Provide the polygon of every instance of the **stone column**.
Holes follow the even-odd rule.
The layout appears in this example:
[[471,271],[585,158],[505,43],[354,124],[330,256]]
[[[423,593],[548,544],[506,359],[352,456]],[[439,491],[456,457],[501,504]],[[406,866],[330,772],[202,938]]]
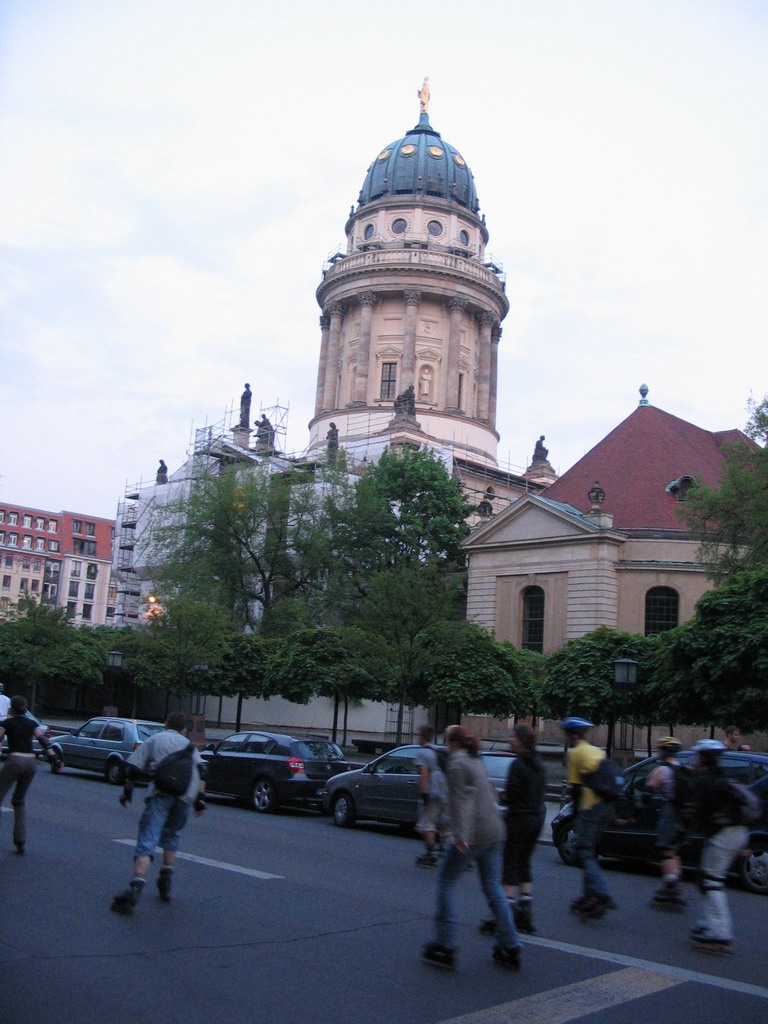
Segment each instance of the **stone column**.
[[327,411],[337,408],[337,392],[339,361],[339,355],[341,331],[344,309],[341,303],[331,303],[327,310],[330,318],[329,331],[328,354],[325,366],[325,371],[323,405],[323,410]]
[[357,297],[361,307],[360,332],[358,342],[354,384],[351,404],[357,406],[363,406],[368,404],[368,390],[371,344],[372,324],[372,313],[376,295],[371,291],[364,291]]
[[496,424],[497,396],[498,378],[498,347],[502,332],[500,327],[497,323],[492,329],[491,334],[490,388],[489,393],[489,410],[488,423],[495,430]]
[[446,362],[446,411],[459,411],[459,378],[460,356],[461,330],[463,312],[467,304],[467,299],[455,297],[449,300],[448,305],[450,316],[448,346]]
[[319,317],[319,324],[321,328],[321,345],[319,361],[315,411],[316,416],[324,409],[324,390],[327,366],[330,322],[330,317],[324,314]]
[[406,290],[404,294],[405,298],[405,313],[404,336],[400,390],[401,392],[411,385],[415,386],[415,353],[418,309],[421,299],[421,290]]
[[479,349],[478,386],[476,416],[480,420],[487,423],[489,418],[491,379],[491,334],[493,327],[498,325],[498,319],[491,313],[486,311],[479,314],[477,318],[479,326]]

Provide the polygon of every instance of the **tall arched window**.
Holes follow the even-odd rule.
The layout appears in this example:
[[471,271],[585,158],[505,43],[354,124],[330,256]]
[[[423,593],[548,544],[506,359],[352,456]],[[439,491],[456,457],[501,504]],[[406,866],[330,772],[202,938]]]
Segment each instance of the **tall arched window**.
[[544,636],[544,623],[545,601],[544,591],[539,586],[528,586],[523,592],[522,643],[523,649],[543,654]]
[[646,636],[666,631],[677,626],[679,617],[679,595],[674,589],[667,587],[655,587],[647,590],[645,602],[645,632]]

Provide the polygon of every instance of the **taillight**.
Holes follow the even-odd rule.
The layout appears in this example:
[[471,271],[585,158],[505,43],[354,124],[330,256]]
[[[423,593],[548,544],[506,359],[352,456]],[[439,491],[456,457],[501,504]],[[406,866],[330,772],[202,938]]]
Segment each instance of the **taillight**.
[[290,771],[294,774],[304,773],[304,763],[302,759],[292,756],[287,760],[286,764]]
[[132,751],[135,751],[140,745],[140,743],[139,742],[135,742],[132,747]]

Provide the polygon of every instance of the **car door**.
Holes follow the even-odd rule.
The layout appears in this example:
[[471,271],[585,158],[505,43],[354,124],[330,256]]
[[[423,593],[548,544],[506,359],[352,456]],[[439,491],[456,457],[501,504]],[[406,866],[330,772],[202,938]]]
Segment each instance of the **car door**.
[[74,733],[61,741],[65,764],[76,768],[96,770],[100,769],[99,753],[97,744],[107,722],[105,718],[96,718],[88,721]]
[[415,822],[418,817],[419,785],[419,772],[415,757],[419,747],[413,746],[395,750],[379,758],[366,778],[363,798],[360,804],[359,817],[368,816],[390,821]]
[[95,765],[99,771],[104,771],[108,758],[116,752],[123,753],[125,745],[125,736],[126,728],[132,728],[132,726],[127,726],[125,722],[111,719],[105,725],[94,747]]
[[649,800],[643,798],[646,791],[646,783],[650,774],[660,763],[657,758],[639,764],[625,774],[626,781],[623,800],[616,808],[617,820],[606,829],[600,841],[600,852],[606,856],[648,858],[653,858],[655,854],[655,842],[660,801],[658,797],[653,797]]
[[242,752],[249,735],[248,733],[232,734],[221,740],[212,751],[206,751],[203,755],[207,765],[207,772],[206,789],[212,792],[235,796],[240,794],[238,787],[238,782],[241,776],[243,763]]

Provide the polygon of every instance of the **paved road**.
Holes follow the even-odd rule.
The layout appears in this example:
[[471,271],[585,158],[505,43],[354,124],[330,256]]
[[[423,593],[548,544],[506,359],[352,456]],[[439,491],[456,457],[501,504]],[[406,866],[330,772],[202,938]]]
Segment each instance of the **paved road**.
[[536,857],[538,934],[525,941],[523,971],[514,975],[491,964],[489,944],[475,929],[483,908],[474,873],[468,872],[460,890],[460,970],[449,974],[418,962],[418,948],[430,935],[435,873],[413,866],[419,843],[383,826],[340,831],[324,818],[298,811],[265,817],[214,798],[205,816],[188,825],[172,904],[159,903],[150,887],[134,918],[109,913],[110,896],[127,881],[141,799],[126,811],[117,804],[118,791],[93,777],[71,771],[55,776],[40,770],[30,793],[29,853],[19,858],[10,852],[10,814],[0,815],[0,958],[3,962],[0,1023],[29,1024],[48,1018],[64,1024],[258,1024],[272,1020],[288,1024],[499,1024],[521,1019],[528,1024],[653,1024],[669,1019],[765,1024],[768,1019],[765,924],[767,901],[735,889],[729,892],[737,921],[738,955],[728,959],[705,958],[689,949],[684,938],[694,913],[664,918],[646,908],[656,876],[615,868],[609,876],[621,910],[601,921],[583,925],[564,910],[578,885],[578,873],[561,865],[553,847],[541,847]]

